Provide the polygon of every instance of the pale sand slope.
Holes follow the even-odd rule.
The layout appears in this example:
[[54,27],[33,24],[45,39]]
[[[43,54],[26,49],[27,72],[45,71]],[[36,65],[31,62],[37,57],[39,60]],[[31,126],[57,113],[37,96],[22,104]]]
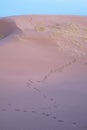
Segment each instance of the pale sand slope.
[[22,16],[6,18],[0,19],[0,130],[83,130],[87,129],[87,17],[69,16],[36,16]]

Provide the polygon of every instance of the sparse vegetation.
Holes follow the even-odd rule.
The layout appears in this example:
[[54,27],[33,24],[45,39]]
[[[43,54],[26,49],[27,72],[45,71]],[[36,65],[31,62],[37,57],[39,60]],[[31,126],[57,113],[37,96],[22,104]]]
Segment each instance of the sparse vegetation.
[[73,35],[71,34],[77,33],[78,35],[79,31],[79,26],[77,24],[73,23],[72,23],[68,25],[67,24],[61,25],[63,24],[57,24],[53,26],[49,27],[48,27],[52,33],[53,32],[54,32],[66,35],[68,34],[69,35]]
[[57,26],[52,27],[54,26],[52,26],[49,28],[51,33],[51,37],[56,43],[60,49],[62,49],[72,51],[72,53],[78,55],[78,56],[85,55],[84,50],[84,49],[86,46],[86,44],[84,44],[84,47],[83,44],[84,43],[87,43],[87,37],[85,33],[85,31],[86,33],[85,28],[81,28],[80,26],[75,23],[72,23],[68,25],[60,25],[59,27],[59,24],[57,28]]
[[41,32],[45,31],[45,27],[41,26],[36,26],[35,29],[37,31],[41,31]]

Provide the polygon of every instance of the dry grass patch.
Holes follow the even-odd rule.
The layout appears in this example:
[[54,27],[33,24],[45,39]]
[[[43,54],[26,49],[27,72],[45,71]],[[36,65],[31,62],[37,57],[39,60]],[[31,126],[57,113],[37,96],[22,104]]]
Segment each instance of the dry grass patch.
[[45,27],[43,26],[36,26],[35,29],[36,31],[43,32],[45,31]]
[[61,25],[60,29],[53,27],[55,28],[50,28],[51,34],[51,38],[55,41],[59,48],[67,51],[71,51],[73,55],[74,54],[79,56],[86,55],[87,53],[86,54],[87,43],[86,45],[87,41],[87,37],[86,33],[85,28],[78,27],[80,26],[78,25],[77,25],[74,23],[71,24],[66,26],[65,25],[63,26]]

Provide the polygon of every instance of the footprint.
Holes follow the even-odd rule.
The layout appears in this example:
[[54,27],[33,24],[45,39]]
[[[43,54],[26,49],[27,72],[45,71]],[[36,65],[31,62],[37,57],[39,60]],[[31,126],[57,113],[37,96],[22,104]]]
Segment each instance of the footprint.
[[6,111],[6,109],[4,108],[0,111]]
[[28,81],[31,83],[33,83],[33,81],[29,79]]
[[31,84],[28,82],[26,83],[27,87],[31,88]]
[[18,111],[22,111],[20,109],[16,108],[15,111],[20,112]]
[[35,113],[33,114],[37,113],[37,112],[33,110],[32,113]]
[[42,112],[44,113],[41,114],[47,117],[48,117],[52,114],[46,113]]
[[50,98],[50,101],[53,102],[53,107],[56,108],[57,108],[57,104],[55,100],[52,98]]
[[27,110],[23,110],[23,112],[29,112]]
[[57,117],[55,116],[51,117],[54,119],[57,119]]
[[87,62],[84,64],[87,65]]
[[54,99],[52,98],[50,98],[50,101],[54,101]]
[[28,80],[27,84],[26,82],[27,86],[27,87],[31,88],[31,87],[33,83],[33,81],[32,80]]
[[87,126],[84,127],[87,129]]
[[47,80],[48,76],[47,75],[45,76],[44,77],[42,81],[43,82]]
[[9,106],[11,106],[10,102],[8,105]]
[[51,115],[49,114],[45,114],[46,117],[47,115],[47,117]]
[[58,120],[58,122],[63,123],[61,122],[65,122],[62,120]]
[[47,97],[44,93],[43,96],[43,97],[47,99]]
[[36,88],[32,88],[35,90],[40,93],[40,90]]
[[74,122],[71,124],[75,125],[78,123]]
[[38,83],[41,83],[41,81],[39,80],[35,81]]

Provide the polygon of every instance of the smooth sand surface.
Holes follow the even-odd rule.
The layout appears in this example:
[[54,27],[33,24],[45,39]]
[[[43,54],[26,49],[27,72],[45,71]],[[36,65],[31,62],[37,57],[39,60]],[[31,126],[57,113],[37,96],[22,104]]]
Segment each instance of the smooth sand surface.
[[87,17],[73,16],[52,16],[46,15],[48,16],[42,15],[44,16],[36,15],[31,15],[29,16],[19,16],[4,18],[0,19],[0,130],[83,130],[87,129]]

